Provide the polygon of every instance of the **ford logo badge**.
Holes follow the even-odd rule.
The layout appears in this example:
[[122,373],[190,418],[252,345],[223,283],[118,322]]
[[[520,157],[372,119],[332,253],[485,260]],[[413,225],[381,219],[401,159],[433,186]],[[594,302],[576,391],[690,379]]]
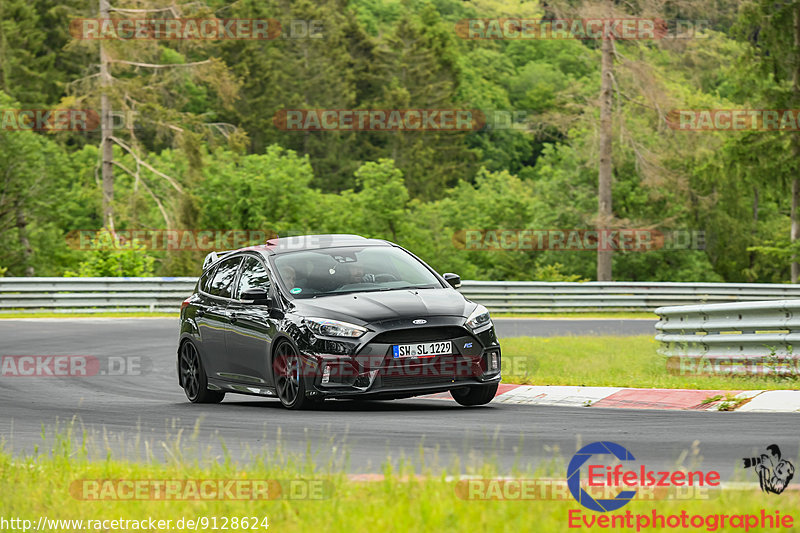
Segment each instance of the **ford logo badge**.
[[426,324],[427,322],[427,320],[421,319],[417,319],[412,321],[413,324],[418,325]]

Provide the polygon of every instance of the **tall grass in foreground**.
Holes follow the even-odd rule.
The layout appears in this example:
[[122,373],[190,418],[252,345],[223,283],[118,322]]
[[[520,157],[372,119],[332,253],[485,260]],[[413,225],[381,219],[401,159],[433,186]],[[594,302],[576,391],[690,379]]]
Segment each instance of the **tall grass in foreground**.
[[[167,520],[233,517],[266,517],[272,531],[349,532],[372,531],[568,531],[568,511],[579,510],[589,519],[599,516],[569,499],[558,501],[524,500],[490,501],[464,500],[455,493],[460,474],[450,477],[447,472],[461,472],[482,478],[496,478],[499,469],[492,462],[461,464],[457,460],[450,467],[441,469],[412,467],[410,462],[386,462],[381,475],[366,480],[347,476],[347,466],[333,462],[319,464],[310,454],[308,445],[293,446],[281,445],[254,455],[244,462],[235,461],[227,454],[189,459],[183,449],[196,443],[197,435],[179,436],[160,444],[167,451],[164,461],[151,456],[138,461],[113,459],[110,447],[105,460],[90,460],[90,439],[73,424],[53,436],[49,451],[20,457],[0,448],[0,518],[20,517],[37,522],[40,516],[56,519],[144,519]],[[323,480],[329,485],[323,500],[281,499],[263,501],[216,500],[212,501],[81,501],[69,492],[72,482],[86,479],[222,479]],[[646,514],[654,510],[665,515],[686,512],[692,514],[757,514],[763,509],[768,513],[793,514],[800,521],[800,493],[791,490],[779,496],[761,494],[755,481],[747,476],[747,490],[725,491],[705,501],[633,501],[619,511]],[[566,468],[562,454],[556,449],[551,458],[535,470],[507,472],[503,475],[518,478],[564,477]],[[696,468],[703,462],[696,445],[676,459],[676,467]]]
[[800,377],[786,376],[735,377],[717,376],[671,375],[667,369],[667,358],[657,353],[658,344],[652,335],[637,336],[594,336],[526,337],[500,339],[503,355],[503,382],[510,383],[541,385],[597,386],[739,390],[770,389],[800,389]]

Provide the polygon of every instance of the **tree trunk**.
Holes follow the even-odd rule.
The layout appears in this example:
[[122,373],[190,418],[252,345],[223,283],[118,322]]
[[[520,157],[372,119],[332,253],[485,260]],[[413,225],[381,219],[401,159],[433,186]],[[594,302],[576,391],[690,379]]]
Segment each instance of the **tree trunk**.
[[27,222],[21,205],[16,205],[16,225],[23,254],[23,258],[26,265],[25,274],[28,277],[33,277],[35,273],[34,267],[29,263],[33,254],[33,250],[27,235]]
[[[112,129],[112,118],[108,95],[111,78],[108,65],[109,59],[103,41],[100,39],[100,82],[102,87],[101,92],[101,124],[102,184],[102,206],[104,226],[114,233],[113,212],[114,182],[113,171],[113,143],[111,139]],[[99,0],[100,18],[105,19],[109,17],[109,0]]]
[[[792,185],[791,222],[790,239],[793,244],[797,241],[800,234],[800,225],[798,222],[798,201],[800,198],[800,183],[797,177],[792,177]],[[793,256],[791,266],[791,283],[798,283],[798,273],[800,273],[800,266],[796,260],[796,256]],[[793,139],[795,159],[800,158],[800,143],[795,135]]]
[[[612,84],[613,68],[613,42],[610,35],[604,35],[602,42],[601,84],[600,103],[599,158],[598,183],[598,212],[596,225],[598,232],[610,229],[613,217],[612,208]],[[603,240],[600,236],[598,240],[597,263],[597,281],[612,281],[612,249],[604,250],[602,244]]]
[[757,227],[759,211],[759,190],[758,186],[754,186],[754,197],[752,213],[753,213],[754,231],[755,232],[757,231]]
[[[758,233],[759,204],[759,189],[757,185],[753,185],[753,205],[752,209],[753,225],[751,233],[753,240],[757,239]],[[754,268],[757,254],[756,252],[749,252],[749,260],[748,265],[751,270]]]

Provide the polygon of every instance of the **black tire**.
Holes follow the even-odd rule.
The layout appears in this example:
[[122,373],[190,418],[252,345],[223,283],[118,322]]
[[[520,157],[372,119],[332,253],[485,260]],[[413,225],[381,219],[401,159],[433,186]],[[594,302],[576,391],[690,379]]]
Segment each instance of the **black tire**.
[[209,404],[220,403],[225,397],[225,392],[213,391],[208,389],[208,384],[207,377],[197,350],[192,342],[186,340],[181,347],[179,358],[179,375],[180,383],[189,401],[193,403],[204,403]]
[[305,379],[302,375],[301,358],[291,343],[283,340],[275,349],[273,356],[273,364],[275,384],[277,395],[284,407],[293,410],[298,410],[311,407],[315,402],[306,397]]
[[450,390],[451,395],[456,402],[464,406],[471,406],[484,405],[490,402],[494,397],[498,388],[498,383],[483,385],[474,385],[467,387]]

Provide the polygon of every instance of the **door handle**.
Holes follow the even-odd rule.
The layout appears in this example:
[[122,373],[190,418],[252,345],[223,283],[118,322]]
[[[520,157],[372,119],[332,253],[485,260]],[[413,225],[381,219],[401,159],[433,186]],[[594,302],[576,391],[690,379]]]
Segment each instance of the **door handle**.
[[229,320],[230,318],[231,323],[235,323],[238,319],[238,315],[234,312],[232,312],[228,314]]
[[196,311],[196,316],[199,317],[203,317],[205,314],[205,310],[200,308],[199,307]]

